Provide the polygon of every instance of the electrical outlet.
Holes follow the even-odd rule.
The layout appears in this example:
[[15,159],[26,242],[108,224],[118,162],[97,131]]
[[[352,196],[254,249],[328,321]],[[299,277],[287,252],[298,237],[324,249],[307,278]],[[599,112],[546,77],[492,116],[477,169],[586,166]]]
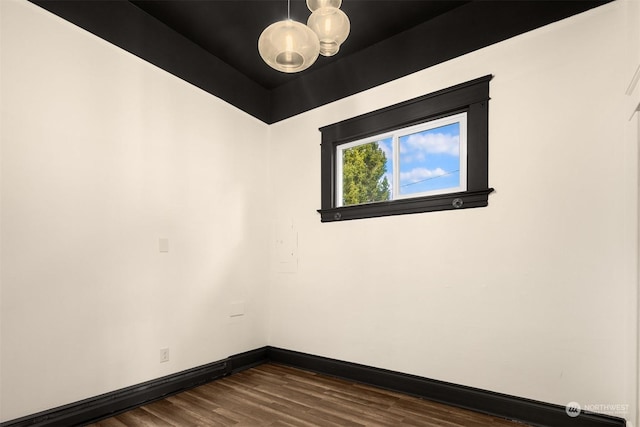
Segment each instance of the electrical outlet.
[[168,362],[169,360],[169,348],[164,348],[160,349],[160,363]]

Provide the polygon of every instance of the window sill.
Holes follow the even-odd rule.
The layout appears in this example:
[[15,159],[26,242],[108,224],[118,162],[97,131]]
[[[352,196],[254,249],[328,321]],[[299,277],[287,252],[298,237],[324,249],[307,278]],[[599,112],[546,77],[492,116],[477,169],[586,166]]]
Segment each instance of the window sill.
[[330,222],[369,218],[396,215],[416,213],[484,207],[488,205],[488,195],[494,191],[492,187],[488,189],[445,194],[366,204],[338,207],[317,210],[321,215],[321,222]]

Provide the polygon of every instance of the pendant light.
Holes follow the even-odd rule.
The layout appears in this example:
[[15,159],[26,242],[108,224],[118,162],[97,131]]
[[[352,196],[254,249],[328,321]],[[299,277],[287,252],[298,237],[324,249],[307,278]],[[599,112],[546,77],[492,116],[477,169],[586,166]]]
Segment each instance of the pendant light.
[[[345,41],[349,34],[350,30],[350,22],[346,14],[337,7],[329,5],[324,5],[315,9],[309,18],[307,25],[318,37],[320,45],[320,54],[324,56],[334,56],[338,51],[341,44]],[[323,4],[340,3],[340,1],[318,0],[307,0],[307,4],[311,3],[316,4]]]
[[330,7],[339,8],[341,7],[342,0],[306,0],[307,8],[312,12],[320,8],[326,7]]
[[290,73],[298,72],[306,69],[312,65],[316,60],[319,54],[320,48],[320,43],[317,35],[308,26],[290,19],[290,0],[288,0],[288,19],[274,23],[268,26],[261,34],[258,41],[258,49],[262,58],[269,66],[281,72]]

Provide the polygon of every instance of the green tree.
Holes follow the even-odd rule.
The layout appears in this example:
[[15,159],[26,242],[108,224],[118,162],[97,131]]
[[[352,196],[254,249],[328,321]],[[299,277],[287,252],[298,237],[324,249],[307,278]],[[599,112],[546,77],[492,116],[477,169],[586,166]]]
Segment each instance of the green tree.
[[377,142],[361,145],[344,150],[343,155],[343,205],[349,205],[389,200],[390,194],[389,183],[385,175],[387,170],[386,165],[386,155]]

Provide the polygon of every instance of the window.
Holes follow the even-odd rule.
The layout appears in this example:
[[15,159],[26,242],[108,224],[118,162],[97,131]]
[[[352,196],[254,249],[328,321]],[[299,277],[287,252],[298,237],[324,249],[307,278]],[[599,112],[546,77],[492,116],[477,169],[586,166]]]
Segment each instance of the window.
[[488,108],[490,75],[481,78],[322,128],[322,174],[321,179],[322,207],[319,211],[323,222],[412,213],[487,206],[489,193],[493,191],[488,185]]
[[466,191],[466,112],[454,115],[392,132],[337,146],[336,171],[337,183],[336,206],[344,206],[463,191]]

